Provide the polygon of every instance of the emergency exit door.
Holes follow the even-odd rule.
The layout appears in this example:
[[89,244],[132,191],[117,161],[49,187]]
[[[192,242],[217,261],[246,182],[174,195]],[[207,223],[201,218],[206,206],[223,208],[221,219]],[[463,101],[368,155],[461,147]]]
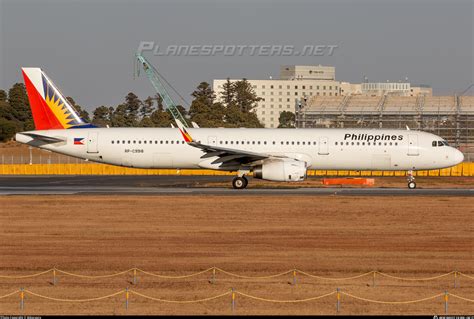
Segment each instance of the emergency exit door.
[[319,147],[318,154],[321,155],[327,155],[329,154],[328,145],[328,138],[326,137],[320,137],[319,140]]

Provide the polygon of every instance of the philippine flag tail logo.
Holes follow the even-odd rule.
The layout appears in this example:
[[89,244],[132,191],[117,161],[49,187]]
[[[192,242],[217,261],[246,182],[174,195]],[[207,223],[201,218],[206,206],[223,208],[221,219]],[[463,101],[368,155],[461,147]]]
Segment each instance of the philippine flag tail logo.
[[36,130],[61,129],[84,127],[95,127],[85,122],[77,112],[56,86],[40,68],[22,68],[22,71],[35,126]]

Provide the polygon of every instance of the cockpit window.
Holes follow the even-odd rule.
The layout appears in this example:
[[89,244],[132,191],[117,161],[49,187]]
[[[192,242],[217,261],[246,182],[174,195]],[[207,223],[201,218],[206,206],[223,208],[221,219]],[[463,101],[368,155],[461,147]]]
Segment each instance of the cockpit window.
[[448,142],[444,140],[442,141],[432,141],[432,146],[434,147],[449,146]]

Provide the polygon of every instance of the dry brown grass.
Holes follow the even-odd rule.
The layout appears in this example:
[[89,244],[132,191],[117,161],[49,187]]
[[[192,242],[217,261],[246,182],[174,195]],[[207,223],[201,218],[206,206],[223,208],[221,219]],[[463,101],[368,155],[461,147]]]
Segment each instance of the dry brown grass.
[[[474,270],[473,255],[474,240],[472,220],[474,197],[421,197],[257,196],[176,196],[12,196],[1,198],[0,274],[26,274],[54,267],[85,274],[104,274],[135,267],[153,272],[176,275],[194,272],[215,266],[244,275],[267,275],[297,268],[319,275],[334,277],[348,276],[375,270],[406,277],[432,276],[455,270],[472,274]],[[333,291],[338,288],[356,295],[379,300],[413,300],[437,294],[446,290],[474,300],[474,280],[460,279],[461,288],[453,289],[453,276],[427,282],[410,282],[378,277],[376,287],[372,287],[372,277],[368,277],[342,282],[334,282],[299,276],[299,284],[290,286],[291,276],[272,279],[253,280],[235,279],[219,273],[216,285],[209,284],[210,273],[193,278],[177,280],[159,279],[141,275],[136,290],[158,298],[181,300],[198,299],[219,294],[233,287],[240,291],[259,296],[277,299],[294,299],[311,297]],[[164,304],[132,297],[129,310],[125,312],[123,295],[109,300],[81,304],[53,302],[27,296],[24,314],[230,314],[230,298],[189,305]],[[60,298],[86,298],[104,295],[132,286],[130,275],[94,280],[75,278],[61,275],[57,286],[50,285],[51,275],[30,279],[0,279],[0,295],[24,287],[39,293]],[[271,304],[238,297],[236,314],[335,314],[335,295],[322,300],[296,304]],[[442,299],[407,305],[385,305],[362,302],[343,297],[341,314],[443,314],[444,306]],[[449,309],[452,314],[473,313],[474,305],[451,297]],[[0,313],[19,313],[18,295],[0,301]]]

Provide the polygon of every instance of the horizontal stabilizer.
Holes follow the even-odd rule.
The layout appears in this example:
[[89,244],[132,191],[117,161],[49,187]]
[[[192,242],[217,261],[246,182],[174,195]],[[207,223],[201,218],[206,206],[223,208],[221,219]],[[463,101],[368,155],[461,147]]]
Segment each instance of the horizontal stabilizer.
[[54,137],[46,136],[38,134],[32,133],[20,133],[20,134],[28,136],[34,139],[45,143],[50,144],[61,142],[65,142],[67,140],[63,139]]

